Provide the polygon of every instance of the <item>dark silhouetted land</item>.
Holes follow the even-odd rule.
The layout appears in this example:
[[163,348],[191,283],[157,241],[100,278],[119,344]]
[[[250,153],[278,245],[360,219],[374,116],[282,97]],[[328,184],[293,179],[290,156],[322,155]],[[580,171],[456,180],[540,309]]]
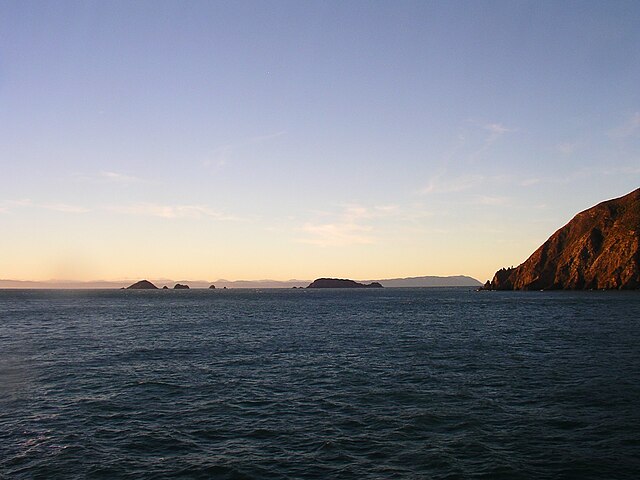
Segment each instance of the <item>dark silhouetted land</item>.
[[136,289],[149,290],[158,289],[158,287],[149,281],[147,280],[141,280],[127,287],[127,289]]
[[345,279],[325,278],[321,278],[313,281],[307,288],[384,288],[380,283],[376,282],[368,283],[370,284],[359,283],[353,280]]

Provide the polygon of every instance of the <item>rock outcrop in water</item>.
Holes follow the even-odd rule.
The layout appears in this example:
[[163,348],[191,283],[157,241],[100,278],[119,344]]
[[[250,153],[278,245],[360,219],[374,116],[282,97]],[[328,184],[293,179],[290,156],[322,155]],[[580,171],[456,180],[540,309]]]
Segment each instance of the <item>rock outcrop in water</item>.
[[498,270],[492,281],[485,284],[484,289],[495,290],[587,289],[640,289],[640,188],[622,197],[603,202],[578,214],[566,225],[557,231],[523,263],[517,267]]
[[190,287],[188,285],[184,284],[177,283],[173,288],[177,290],[184,289],[189,289]]
[[307,288],[383,288],[381,284],[377,282],[373,282],[369,284],[359,283],[353,280],[345,279],[325,278],[321,278],[313,281]]
[[141,280],[127,287],[126,289],[137,289],[150,290],[157,289],[159,288],[152,283],[147,280]]

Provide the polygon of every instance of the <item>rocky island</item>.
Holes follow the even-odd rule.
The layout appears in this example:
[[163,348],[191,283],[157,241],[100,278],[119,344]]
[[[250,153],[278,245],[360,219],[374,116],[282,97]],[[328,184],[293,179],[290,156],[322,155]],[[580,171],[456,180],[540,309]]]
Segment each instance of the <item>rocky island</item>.
[[384,288],[381,284],[377,282],[373,282],[368,284],[359,283],[353,280],[346,279],[324,278],[320,278],[315,280],[306,287],[309,288]]
[[158,289],[158,287],[152,283],[147,280],[141,280],[125,288],[128,289],[136,289],[149,290]]
[[640,188],[622,197],[603,202],[578,214],[568,223],[557,231],[522,264],[514,268],[504,268],[498,271],[490,282],[486,283],[483,289],[487,290],[606,289],[640,289]]
[[177,283],[173,288],[177,290],[186,289],[190,289],[189,285]]

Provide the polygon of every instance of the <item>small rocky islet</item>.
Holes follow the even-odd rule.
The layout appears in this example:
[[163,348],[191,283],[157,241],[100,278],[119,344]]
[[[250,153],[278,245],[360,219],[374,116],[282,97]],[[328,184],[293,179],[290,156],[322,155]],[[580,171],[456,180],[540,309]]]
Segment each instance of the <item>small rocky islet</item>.
[[[361,283],[348,279],[326,278],[320,278],[315,280],[305,288],[384,288],[379,282],[372,282],[368,284]],[[125,288],[127,289],[142,290],[156,290],[159,288],[148,280],[141,280]],[[183,290],[190,289],[189,285],[177,283],[173,288],[175,290]],[[207,289],[216,289],[215,285],[210,285]],[[169,289],[166,285],[162,287],[163,291]]]
[[[147,280],[141,280],[125,288],[127,289],[140,290],[155,290],[160,289],[156,285],[151,282]],[[187,285],[178,283],[172,288],[176,290],[188,289],[191,288]],[[168,287],[166,285],[162,287],[162,290],[168,290]]]

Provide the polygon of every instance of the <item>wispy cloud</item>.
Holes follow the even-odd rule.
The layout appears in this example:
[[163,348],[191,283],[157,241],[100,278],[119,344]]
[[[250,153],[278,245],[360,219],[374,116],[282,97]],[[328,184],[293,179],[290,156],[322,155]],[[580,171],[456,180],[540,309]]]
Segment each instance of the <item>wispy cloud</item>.
[[500,123],[488,123],[483,125],[483,129],[488,132],[487,136],[485,137],[483,145],[476,151],[471,155],[471,160],[476,160],[484,154],[488,150],[503,136],[508,133],[516,131],[515,129],[507,127]]
[[489,123],[484,125],[484,129],[489,131],[492,135],[499,136],[500,136],[508,132],[510,132],[514,130],[503,125],[499,123]]
[[19,199],[17,200],[9,200],[2,203],[3,208],[11,209],[13,207],[28,207],[33,205],[33,202],[29,199]]
[[640,133],[640,112],[636,112],[628,118],[624,123],[612,129],[608,133],[609,137],[614,138],[622,138],[636,135]]
[[398,207],[395,205],[383,205],[370,207],[366,207],[359,204],[346,204],[341,207],[343,210],[341,214],[342,218],[348,221],[355,222],[360,220],[377,218],[390,215],[397,211]]
[[42,208],[49,210],[65,213],[73,213],[75,214],[86,213],[90,211],[90,209],[80,206],[62,203],[50,203],[48,204],[44,204],[38,205]]
[[447,193],[456,193],[471,189],[480,185],[485,181],[486,177],[482,175],[469,175],[447,178],[444,172],[433,177],[425,187],[421,189],[419,193],[423,195]]
[[560,153],[564,155],[571,155],[576,152],[580,145],[578,142],[566,142],[558,145],[557,148]]
[[503,125],[502,123],[495,122],[493,123],[486,123],[479,125],[483,133],[484,131],[484,138],[480,141],[481,143],[473,150],[468,155],[468,160],[472,162],[476,162],[482,158],[502,137],[508,133],[515,132],[516,129]]
[[219,212],[204,205],[166,205],[151,203],[136,203],[138,204],[113,206],[106,207],[107,210],[112,212],[133,215],[157,217],[169,219],[186,218],[209,218],[222,221],[237,221],[239,218]]
[[527,178],[519,182],[519,185],[523,187],[527,187],[532,186],[538,184],[542,182],[542,179],[535,177],[530,177],[532,178]]
[[447,170],[454,165],[458,168],[462,165],[473,165],[484,159],[495,144],[503,137],[512,132],[517,132],[516,128],[509,127],[499,122],[479,122],[470,118],[463,127],[461,132],[458,132],[454,145],[440,157],[443,170]]
[[484,195],[480,195],[476,197],[477,203],[481,205],[492,206],[503,206],[508,205],[510,200],[509,197],[501,196]]
[[302,231],[309,235],[308,237],[299,239],[299,242],[322,246],[342,246],[364,244],[373,244],[373,239],[370,234],[372,228],[368,226],[359,225],[355,223],[342,222],[338,223],[331,223],[317,224],[307,223],[302,227]]
[[102,171],[98,174],[100,178],[106,181],[121,184],[125,184],[140,183],[144,181],[140,178],[134,176],[128,175],[122,173],[110,171]]
[[628,175],[640,175],[640,166],[622,166],[624,167],[609,168],[603,170],[603,174],[608,175],[621,175],[619,174]]
[[347,204],[340,206],[340,212],[331,214],[326,212],[319,214],[322,219],[307,222],[298,230],[305,233],[305,237],[297,239],[298,242],[322,246],[341,246],[371,244],[375,242],[373,227],[370,223],[380,218],[398,215],[398,205],[383,205],[368,207],[357,204]]
[[219,169],[223,167],[229,163],[233,155],[234,151],[233,145],[223,145],[213,150],[209,156],[204,160],[202,162],[203,167],[211,169]]
[[4,202],[0,202],[0,213],[10,213],[14,208],[18,207],[27,207],[31,205],[31,200],[27,199],[20,200],[5,200]]
[[29,199],[21,199],[19,200],[13,200],[2,202],[0,205],[0,212],[7,213],[19,208],[30,208],[43,209],[65,213],[71,213],[76,214],[89,212],[90,209],[77,205],[62,203],[40,203],[34,202]]
[[122,185],[126,185],[142,183],[149,183],[149,181],[142,178],[115,171],[101,171],[99,172],[90,174],[78,173],[72,174],[71,177],[74,181],[93,183],[106,183]]
[[258,142],[262,142],[272,140],[283,136],[287,134],[288,133],[284,130],[278,132],[262,135],[256,136],[251,138],[250,141],[254,143]]
[[201,163],[204,168],[215,170],[221,169],[232,162],[235,157],[239,156],[252,144],[267,142],[278,138],[287,135],[287,131],[283,130],[275,132],[243,139],[236,143],[232,143],[219,146],[212,151],[208,155]]

